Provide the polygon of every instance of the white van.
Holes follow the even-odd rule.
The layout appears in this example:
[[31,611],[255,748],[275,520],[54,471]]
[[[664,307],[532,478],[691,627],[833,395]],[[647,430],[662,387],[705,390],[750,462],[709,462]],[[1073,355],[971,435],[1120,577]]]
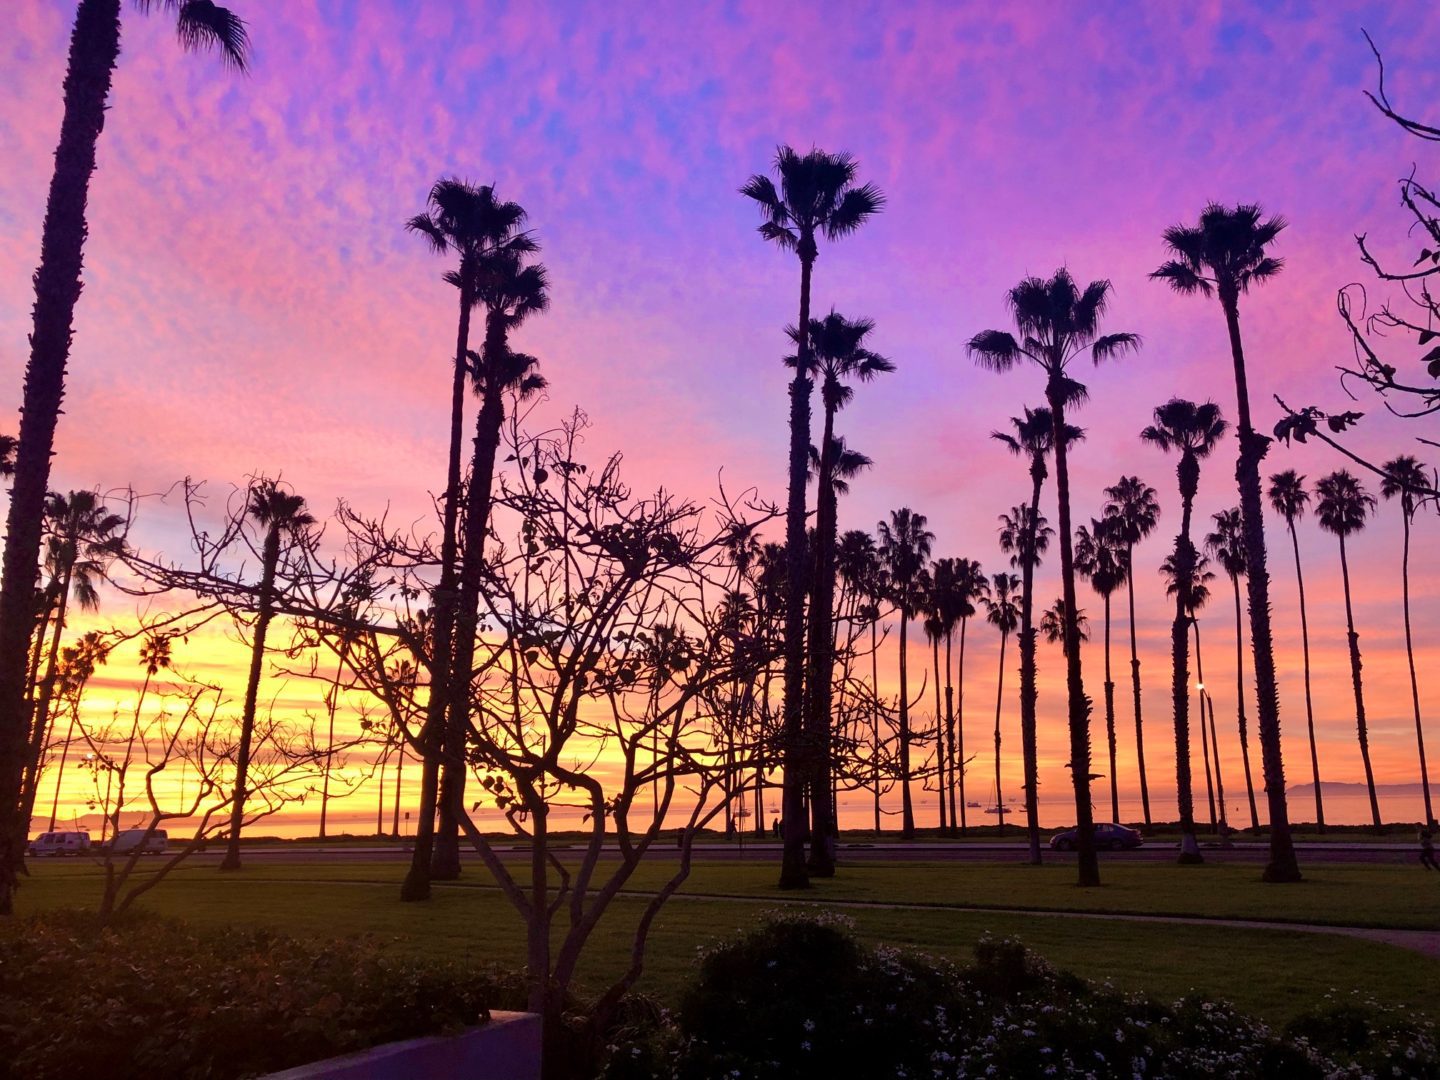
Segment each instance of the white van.
[[90,833],[84,831],[59,831],[42,833],[29,844],[29,854],[33,856],[50,856],[81,855],[89,852],[91,845]]
[[156,830],[148,835],[146,829],[131,829],[118,832],[110,846],[113,854],[129,854],[138,849],[144,854],[164,854],[168,846],[168,836],[165,830]]

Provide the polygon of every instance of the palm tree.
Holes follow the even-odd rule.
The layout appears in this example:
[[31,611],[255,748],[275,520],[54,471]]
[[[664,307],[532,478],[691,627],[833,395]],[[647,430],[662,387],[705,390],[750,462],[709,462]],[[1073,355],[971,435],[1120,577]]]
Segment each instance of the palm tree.
[[[132,721],[132,726],[127,743],[124,764],[128,766],[138,732],[145,699],[152,679],[162,670],[170,667],[173,660],[170,634],[150,633],[139,649],[140,663],[145,672]],[[116,806],[117,826],[119,806]]]
[[1235,507],[1212,514],[1216,529],[1204,537],[1205,548],[1217,559],[1232,583],[1234,601],[1236,636],[1236,669],[1237,721],[1252,829],[1259,830],[1259,823],[1248,751],[1248,725],[1245,710],[1245,691],[1243,665],[1243,613],[1239,581],[1246,571],[1242,513],[1239,508]]
[[[1038,508],[1048,470],[1046,460],[1053,446],[1054,424],[1049,408],[1025,408],[1023,418],[1011,417],[1012,433],[993,431],[991,437],[1001,442],[1015,455],[1028,459],[1032,490],[1029,506],[1016,507],[1011,517],[1002,516],[1001,548],[1011,555],[1011,566],[1021,568],[1021,616],[1019,634],[1022,750],[1027,828],[1031,865],[1040,865],[1042,860],[1038,815],[1038,766],[1036,758],[1036,706],[1038,697],[1036,665],[1036,638],[1034,622],[1034,572],[1052,534]],[[1066,439],[1072,443],[1084,437],[1082,429],[1067,424]]]
[[1159,507],[1155,490],[1135,476],[1123,476],[1116,484],[1104,490],[1107,500],[1103,512],[1104,517],[1113,523],[1125,545],[1124,575],[1127,586],[1133,703],[1135,721],[1137,760],[1144,821],[1148,827],[1152,822],[1150,808],[1144,750],[1140,664],[1137,647],[1134,595],[1134,546],[1148,536],[1156,526],[1159,516]]
[[1226,321],[1236,388],[1239,451],[1236,469],[1244,528],[1251,637],[1257,692],[1258,726],[1269,815],[1270,859],[1263,876],[1268,882],[1296,882],[1301,877],[1289,826],[1269,601],[1269,585],[1259,469],[1271,440],[1257,433],[1252,426],[1238,308],[1240,294],[1278,274],[1284,264],[1266,251],[1286,225],[1281,217],[1264,218],[1258,205],[1227,207],[1212,203],[1204,209],[1196,226],[1172,226],[1164,232],[1164,241],[1172,257],[1152,274],[1182,294],[1217,294]]
[[934,536],[928,530],[926,517],[904,507],[891,512],[889,521],[880,521],[877,527],[880,543],[880,556],[886,571],[891,600],[900,614],[899,649],[899,738],[902,797],[902,837],[909,841],[915,837],[914,813],[910,787],[911,780],[910,749],[912,734],[910,730],[907,667],[907,623],[920,612],[924,599],[919,587],[923,567],[931,552]]
[[994,732],[995,804],[997,811],[998,832],[1003,834],[1005,813],[1001,781],[1001,753],[1002,745],[1001,722],[1004,688],[1005,653],[1008,637],[1019,627],[1020,611],[1016,601],[1016,594],[1022,582],[1016,575],[1001,572],[993,575],[991,593],[981,598],[987,610],[987,621],[1001,632],[998,667],[996,705]]
[[1022,587],[1020,609],[1022,758],[1025,780],[1025,805],[1031,865],[1041,865],[1042,860],[1038,816],[1037,704],[1038,700],[1036,649],[1037,628],[1033,610],[1034,574],[1055,532],[1033,502],[1017,505],[1007,514],[1000,514],[999,544],[1002,550],[1010,555],[1011,566],[1021,568]]
[[926,612],[922,625],[926,640],[931,645],[934,681],[935,765],[938,812],[938,836],[948,835],[949,830],[945,797],[947,782],[943,717],[941,704],[939,644],[945,635],[942,621],[935,611],[936,603],[936,584],[930,570],[925,570],[921,588],[924,595],[924,608]]
[[[59,690],[70,706],[70,721],[62,747],[57,770],[48,829],[54,831],[58,815],[58,802],[63,786],[63,778],[69,750],[74,741],[74,729],[79,715],[79,699],[85,685],[97,667],[107,661],[108,649],[99,631],[88,631],[76,644],[62,649],[58,676]],[[182,770],[182,796],[183,800],[183,774]]]
[[[959,829],[967,829],[964,753],[965,662],[968,620],[977,613],[976,604],[986,600],[991,584],[978,561],[960,557],[955,561],[952,630],[955,622],[959,624],[958,677],[958,699],[952,715],[949,679],[950,637],[946,639],[947,690],[946,697],[949,767],[951,778],[950,801],[952,829],[956,824],[958,810]],[[958,808],[956,789],[958,781]]]
[[457,607],[458,520],[461,503],[461,467],[465,381],[470,369],[469,335],[472,310],[479,301],[484,275],[499,257],[517,257],[535,250],[534,240],[519,230],[527,214],[518,203],[497,201],[492,186],[474,186],[455,178],[442,178],[431,187],[427,211],[408,220],[404,228],[425,238],[435,253],[457,255],[458,265],[443,278],[459,291],[459,311],[456,346],[451,377],[451,405],[446,487],[441,499],[443,509],[439,580],[433,594],[429,696],[420,738],[422,754],[422,781],[411,865],[401,889],[401,900],[428,900],[442,754],[447,740],[446,714],[451,701],[450,674]]
[[1090,529],[1082,525],[1077,532],[1075,553],[1077,571],[1087,579],[1104,604],[1104,643],[1106,728],[1112,804],[1112,821],[1119,822],[1121,818],[1118,799],[1117,758],[1114,705],[1114,688],[1110,664],[1111,597],[1126,578],[1126,547],[1116,528],[1106,519],[1092,519]]
[[[1048,643],[1061,645],[1062,653],[1070,647],[1070,639],[1066,632],[1066,608],[1063,596],[1057,598],[1051,606],[1043,610],[1039,622],[1039,629]],[[1088,616],[1083,608],[1076,612],[1078,633],[1075,640],[1082,643],[1090,641]]]
[[[824,412],[821,446],[817,464],[818,484],[810,615],[805,728],[816,753],[814,784],[816,792],[830,790],[830,738],[833,659],[833,614],[837,525],[838,467],[845,442],[835,436],[835,414],[854,398],[853,381],[868,382],[879,374],[895,370],[891,362],[865,346],[875,324],[867,319],[850,320],[832,310],[824,319],[811,320],[808,333],[814,368],[821,380],[821,399]],[[828,798],[812,798],[810,872],[824,878],[834,875],[834,830]],[[853,459],[846,467],[850,477],[870,462],[857,454],[863,465]],[[788,332],[798,347],[802,336],[795,327]]]
[[[1194,630],[1201,741],[1211,832],[1217,832],[1218,822],[1224,821],[1223,782],[1220,786],[1220,813],[1217,821],[1216,802],[1216,780],[1212,778],[1211,757],[1215,759],[1214,778],[1219,776],[1219,759],[1213,712],[1213,698],[1205,688],[1198,611],[1207,604],[1210,597],[1209,584],[1215,576],[1209,569],[1209,556],[1196,553],[1191,562],[1187,582],[1183,587],[1180,582],[1177,559],[1173,553],[1162,562],[1161,572],[1166,581],[1166,594],[1174,599],[1182,595],[1188,597],[1188,623]],[[1207,739],[1207,701],[1209,735]]]
[[1323,833],[1325,829],[1322,790],[1315,733],[1311,687],[1308,624],[1303,575],[1295,523],[1304,513],[1310,497],[1304,485],[1304,478],[1291,469],[1271,475],[1268,496],[1272,508],[1285,518],[1293,548],[1298,589],[1301,624],[1307,725],[1315,800],[1317,829]]
[[1078,384],[1066,374],[1069,364],[1087,352],[1095,363],[1139,348],[1139,336],[1129,332],[1100,335],[1099,326],[1111,292],[1109,281],[1092,281],[1082,292],[1063,266],[1048,280],[1025,278],[1009,292],[1008,301],[1021,339],[1005,331],[987,330],[971,338],[968,352],[984,366],[1003,373],[1026,359],[1039,366],[1046,376],[1046,394],[1054,429],[1052,451],[1055,457],[1063,600],[1071,616],[1067,621],[1067,677],[1072,781],[1074,786],[1077,818],[1079,881],[1081,885],[1099,885],[1098,861],[1095,850],[1089,784],[1091,757],[1089,726],[1091,704],[1084,691],[1077,622],[1073,614],[1077,609],[1072,536],[1065,414],[1066,403],[1075,400]]
[[1172,630],[1172,691],[1176,747],[1177,799],[1182,833],[1180,863],[1187,864],[1203,863],[1195,833],[1190,758],[1188,648],[1188,618],[1194,603],[1192,583],[1198,563],[1197,553],[1191,538],[1191,517],[1200,474],[1200,461],[1211,453],[1229,426],[1213,402],[1199,404],[1177,397],[1154,410],[1155,423],[1142,431],[1141,438],[1167,452],[1178,452],[1180,458],[1176,470],[1182,506],[1181,526],[1170,561],[1176,607]]
[[813,359],[809,334],[812,273],[821,234],[833,241],[848,235],[881,209],[885,197],[871,184],[855,186],[857,164],[848,153],[831,154],[814,148],[803,156],[787,146],[778,147],[773,167],[780,184],[763,174],[752,175],[739,191],[757,204],[765,220],[758,229],[762,238],[796,254],[801,268],[797,350],[790,389],[790,436],[786,527],[787,587],[784,630],[784,670],[782,751],[785,757],[782,808],[785,835],[780,884],[782,888],[806,887],[804,788],[810,774],[803,735],[805,636],[804,611],[807,567],[805,494],[813,380]]
[[[0,914],[11,914],[13,890],[29,825],[21,816],[26,741],[32,719],[24,692],[33,596],[39,568],[45,500],[81,281],[84,247],[89,230],[86,215],[89,188],[120,45],[121,0],[80,0],[72,33],[64,91],[64,109],[43,227],[40,264],[33,278],[35,290],[31,352],[24,379],[22,408],[0,586],[0,808]],[[246,70],[249,42],[243,20],[209,0],[136,0],[142,13],[158,6],[174,16],[179,42],[187,52],[216,48],[225,64],[238,71]]]
[[1353,617],[1346,538],[1362,530],[1369,514],[1377,504],[1375,498],[1368,493],[1354,475],[1345,470],[1339,470],[1320,479],[1316,484],[1316,515],[1322,529],[1336,536],[1339,542],[1352,682],[1355,701],[1357,732],[1365,773],[1374,829],[1378,832],[1382,827],[1369,750],[1369,742],[1361,670],[1361,654]]
[[1425,750],[1413,646],[1410,610],[1409,563],[1411,524],[1418,505],[1416,496],[1431,488],[1430,480],[1420,462],[1411,455],[1400,455],[1385,464],[1380,494],[1386,499],[1399,498],[1403,525],[1402,570],[1402,596],[1408,663],[1422,787],[1424,795],[1425,819],[1427,824],[1434,821]]
[[477,297],[486,310],[486,329],[482,353],[468,352],[473,391],[480,399],[469,476],[466,484],[460,553],[459,594],[453,645],[454,656],[448,679],[451,702],[439,819],[429,876],[436,880],[454,880],[460,873],[458,822],[467,770],[464,752],[468,731],[469,708],[484,562],[484,546],[490,518],[495,467],[509,396],[521,402],[543,391],[547,381],[536,372],[537,359],[510,349],[509,334],[531,316],[548,309],[548,274],[541,264],[525,264],[519,255],[506,248],[514,234],[506,233],[497,241],[501,249],[484,257],[478,277]]
[[[40,620],[35,632],[33,670],[33,702],[22,792],[22,812],[27,825],[36,797],[45,744],[48,740],[62,637],[67,623],[71,598],[84,611],[96,611],[99,606],[98,584],[103,581],[111,563],[125,553],[126,517],[111,512],[99,494],[92,491],[73,491],[66,495],[51,493],[45,501],[45,569],[49,582],[40,597]],[[38,670],[42,647],[45,655],[43,674]]]
[[879,762],[880,735],[878,673],[878,630],[880,619],[880,606],[888,593],[880,558],[874,537],[863,530],[849,530],[840,536],[837,546],[837,570],[847,585],[863,602],[860,613],[869,624],[871,635],[871,746],[872,750],[871,769],[874,829],[878,836],[881,826],[881,792]]
[[316,520],[305,510],[305,501],[301,496],[284,490],[274,480],[262,479],[253,486],[249,494],[248,514],[264,532],[257,613],[237,753],[235,785],[226,853],[219,867],[223,871],[238,870],[241,866],[239,845],[241,837],[248,776],[267,632],[275,610],[275,581],[282,552],[282,536],[297,538]]

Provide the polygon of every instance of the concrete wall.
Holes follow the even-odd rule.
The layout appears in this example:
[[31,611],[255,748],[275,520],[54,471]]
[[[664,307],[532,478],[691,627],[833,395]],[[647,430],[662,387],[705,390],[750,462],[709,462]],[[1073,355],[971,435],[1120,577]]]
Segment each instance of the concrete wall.
[[452,1036],[436,1036],[386,1044],[363,1051],[301,1066],[271,1075],[263,1080],[430,1080],[539,1080],[541,1057],[541,1017],[531,1013],[492,1011],[490,1023]]

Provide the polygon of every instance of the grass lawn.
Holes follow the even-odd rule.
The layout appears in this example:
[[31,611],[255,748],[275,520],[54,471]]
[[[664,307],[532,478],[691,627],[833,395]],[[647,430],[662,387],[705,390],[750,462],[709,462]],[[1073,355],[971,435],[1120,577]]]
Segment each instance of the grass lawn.
[[[1248,1012],[1278,1023],[1317,1001],[1330,989],[1358,989],[1385,1003],[1406,1004],[1440,1020],[1433,993],[1440,963],[1398,948],[1340,937],[1188,925],[1153,925],[949,910],[893,910],[876,907],[847,911],[864,937],[965,961],[976,938],[985,932],[1018,937],[1056,964],[1088,977],[1170,998],[1192,991],[1229,999]],[[329,938],[358,934],[377,936],[399,952],[439,959],[462,959],[517,967],[524,959],[520,922],[500,895],[484,888],[440,887],[429,904],[401,904],[394,898],[402,868],[394,864],[328,864],[321,866],[254,865],[237,875],[221,875],[211,867],[185,867],[147,896],[142,907],[202,926],[253,924]],[[1339,911],[1342,898],[1369,903],[1368,911],[1394,914],[1413,889],[1389,867],[1317,868],[1314,881],[1297,889],[1272,890],[1255,883],[1255,867],[1185,869],[1142,865],[1109,868],[1110,885],[1098,892],[1075,889],[1069,868],[897,865],[847,867],[842,877],[805,895],[820,904],[829,898],[966,902],[967,896],[988,895],[1000,903],[1093,909],[1093,898],[1113,895],[1128,905],[1176,904],[1188,913],[1232,913],[1250,903],[1246,916],[1271,917],[1276,900],[1248,898],[1251,891],[1300,896],[1313,888],[1319,910]],[[696,949],[754,923],[765,904],[702,896],[705,890],[778,900],[772,865],[700,866],[688,897],[673,900],[656,922],[641,990],[672,1001],[693,971]],[[40,864],[19,895],[20,912],[93,904],[99,877],[88,864]],[[638,902],[619,901],[591,944],[584,981],[594,988],[623,968]]]

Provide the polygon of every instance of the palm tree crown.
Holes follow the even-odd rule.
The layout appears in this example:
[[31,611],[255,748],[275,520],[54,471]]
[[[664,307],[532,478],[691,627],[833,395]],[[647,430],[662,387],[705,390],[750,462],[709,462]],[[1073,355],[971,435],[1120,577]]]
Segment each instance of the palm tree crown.
[[753,174],[739,192],[756,203],[765,219],[758,229],[762,237],[787,250],[795,251],[802,261],[813,261],[817,255],[816,236],[821,233],[831,240],[847,236],[884,206],[884,195],[872,184],[854,185],[858,165],[849,153],[828,153],[815,148],[802,156],[788,146],[779,146],[774,161],[774,171],[779,180],[779,187],[767,174]]
[[[1065,642],[1064,626],[1065,610],[1063,596],[1042,612],[1039,627],[1047,642],[1052,644],[1059,643],[1064,650]],[[1076,608],[1076,617],[1077,635],[1080,642],[1089,642],[1089,623],[1088,616],[1083,608]]]
[[1103,515],[1125,545],[1134,545],[1145,539],[1156,527],[1160,511],[1156,490],[1136,476],[1123,476],[1116,484],[1105,489],[1107,501],[1103,509]]
[[[973,336],[966,346],[969,353],[981,365],[997,372],[1007,371],[1026,358],[1037,364],[1054,380],[1062,379],[1071,361],[1087,351],[1096,363],[1137,349],[1141,341],[1137,334],[1125,332],[1100,335],[1099,323],[1108,305],[1111,287],[1107,280],[1092,281],[1082,292],[1066,268],[1061,267],[1048,280],[1029,276],[1008,291],[1007,302],[1021,337],[1006,331],[988,330]],[[1078,393],[1078,384],[1066,379],[1069,394]]]
[[1224,297],[1246,292],[1251,284],[1275,276],[1283,267],[1283,260],[1266,254],[1266,248],[1287,225],[1279,215],[1263,219],[1263,211],[1258,205],[1244,204],[1231,208],[1212,202],[1205,207],[1196,226],[1171,226],[1164,231],[1163,240],[1172,257],[1149,276],[1168,282],[1177,292],[1210,294],[1213,288]]
[[1019,577],[1013,574],[998,572],[991,579],[987,595],[980,597],[987,610],[986,621],[1005,635],[1012,633],[1018,628],[1021,614],[1017,598],[1017,594],[1021,584]]
[[[849,404],[855,391],[844,380],[852,378],[866,383],[881,373],[893,372],[896,368],[891,361],[866,347],[865,342],[876,326],[872,320],[863,318],[851,320],[833,310],[824,318],[810,320],[809,337],[813,368],[822,376],[822,400],[827,410],[834,412]],[[799,345],[800,334],[798,328],[791,326],[785,332]],[[799,362],[798,356],[788,356],[786,365],[795,368]]]
[[134,0],[135,6],[144,14],[157,7],[175,16],[177,37],[185,51],[218,50],[223,65],[240,72],[248,71],[250,43],[245,22],[228,9],[217,5],[210,0]]
[[103,578],[110,563],[126,552],[123,530],[127,523],[123,516],[110,512],[99,495],[92,491],[74,491],[66,495],[52,493],[46,498],[44,516],[46,534],[45,563],[52,580],[62,587],[68,582],[69,589],[82,609],[92,611],[99,607],[98,584]]
[[1268,497],[1271,507],[1291,524],[1303,516],[1310,500],[1310,494],[1304,486],[1305,477],[1297,474],[1295,470],[1285,470],[1271,476]]
[[1035,511],[1028,505],[1018,504],[1008,513],[1000,514],[999,544],[1003,552],[1010,554],[1011,567],[1022,568],[1028,564],[1032,569],[1039,566],[1042,557],[1046,552],[1054,532],[1044,515]]
[[1204,543],[1206,550],[1217,559],[1228,576],[1233,579],[1244,576],[1247,571],[1247,566],[1243,535],[1243,525],[1240,508],[1234,507],[1215,513],[1212,517],[1216,528],[1205,536]]
[[1418,504],[1425,492],[1431,489],[1431,480],[1424,467],[1416,458],[1410,455],[1399,455],[1383,465],[1384,474],[1381,485],[1381,495],[1387,499],[1400,497],[1402,512],[1406,519],[1413,519]]
[[928,521],[925,515],[914,512],[907,506],[891,512],[889,522],[882,520],[878,523],[877,530],[880,540],[880,553],[886,567],[891,587],[891,599],[908,617],[914,617],[922,605],[924,595],[917,586],[926,563],[930,557],[935,535],[927,529]]
[[1118,531],[1104,519],[1092,519],[1090,527],[1082,526],[1077,530],[1075,553],[1076,570],[1090,582],[1095,591],[1102,597],[1110,597],[1127,579],[1127,565],[1125,544]]
[[493,187],[472,185],[453,176],[436,181],[428,196],[428,211],[408,219],[406,230],[423,235],[437,254],[455,253],[460,258],[459,269],[445,273],[445,280],[466,292],[473,302],[478,301],[490,260],[497,256],[515,257],[536,251],[535,241],[528,233],[516,231],[525,223],[527,213],[519,203],[497,200]]
[[1338,470],[1318,480],[1316,487],[1318,498],[1316,506],[1317,518],[1322,528],[1338,537],[1344,538],[1364,528],[1367,517],[1376,504],[1376,499],[1368,493],[1358,479],[1346,470]]
[[249,514],[266,530],[296,534],[315,523],[315,518],[305,510],[305,499],[300,495],[285,491],[273,480],[265,479],[258,482],[250,493]]

